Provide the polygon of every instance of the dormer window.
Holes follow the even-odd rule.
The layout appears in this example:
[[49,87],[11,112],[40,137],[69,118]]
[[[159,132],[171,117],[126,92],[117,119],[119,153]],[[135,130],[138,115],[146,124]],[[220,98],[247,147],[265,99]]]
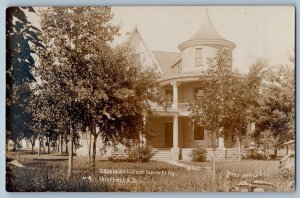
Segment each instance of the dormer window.
[[137,65],[140,66],[141,66],[141,58],[140,54],[134,54],[134,59],[136,60],[134,60]]
[[202,66],[203,64],[203,49],[201,48],[195,48],[195,66]]

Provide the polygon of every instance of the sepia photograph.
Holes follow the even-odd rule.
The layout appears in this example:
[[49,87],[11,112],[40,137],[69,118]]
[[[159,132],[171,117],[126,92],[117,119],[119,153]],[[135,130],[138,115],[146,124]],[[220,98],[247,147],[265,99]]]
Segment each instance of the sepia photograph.
[[88,6],[58,7],[7,7],[6,13],[6,191],[11,192],[206,192],[295,192],[295,138],[296,134],[295,119],[295,6]]

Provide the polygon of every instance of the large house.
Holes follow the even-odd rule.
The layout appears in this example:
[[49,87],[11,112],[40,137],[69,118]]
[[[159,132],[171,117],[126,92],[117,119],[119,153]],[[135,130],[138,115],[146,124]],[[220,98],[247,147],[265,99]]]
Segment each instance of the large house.
[[[189,103],[193,102],[196,95],[205,97],[201,80],[202,72],[208,68],[207,63],[207,58],[216,56],[217,51],[221,49],[227,49],[231,54],[235,47],[235,43],[226,39],[219,34],[213,25],[207,12],[202,19],[202,24],[192,37],[178,44],[179,52],[172,52],[152,51],[148,48],[136,26],[128,36],[128,43],[135,53],[138,61],[142,67],[155,66],[161,77],[159,80],[161,95],[170,97],[172,105],[166,110],[162,107],[158,105],[153,104],[154,116],[146,116],[146,125],[151,134],[147,136],[146,144],[155,148],[155,159],[171,159],[175,160],[184,159],[189,159],[188,154],[193,147],[200,146],[208,148],[214,147],[225,148],[233,147],[233,138],[230,133],[225,133],[221,141],[218,141],[215,134],[211,134],[202,127],[194,126],[189,117]],[[87,134],[83,134],[81,141],[81,146],[77,151],[77,155],[87,155],[86,145],[89,138]],[[102,145],[100,141],[97,147],[101,148]],[[104,155],[111,155],[110,150]]]

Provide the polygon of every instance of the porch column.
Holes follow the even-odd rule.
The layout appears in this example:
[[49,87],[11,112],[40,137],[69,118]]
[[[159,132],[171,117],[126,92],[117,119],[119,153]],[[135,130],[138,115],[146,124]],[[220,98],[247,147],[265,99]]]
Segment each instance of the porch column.
[[173,117],[173,148],[171,150],[173,154],[173,160],[179,160],[180,158],[181,149],[179,148],[178,143],[179,143],[178,138],[179,138],[178,131],[178,114],[175,114]]
[[145,132],[146,128],[146,115],[144,115],[143,118],[143,128],[144,126],[143,131],[141,131],[139,135],[141,136],[139,137],[140,139],[140,146],[142,147],[146,146],[146,136]]
[[176,110],[177,110],[178,106],[178,85],[176,81],[174,81],[170,84],[173,86],[173,101],[172,108]]
[[178,114],[175,114],[173,117],[173,148],[177,149],[178,147]]

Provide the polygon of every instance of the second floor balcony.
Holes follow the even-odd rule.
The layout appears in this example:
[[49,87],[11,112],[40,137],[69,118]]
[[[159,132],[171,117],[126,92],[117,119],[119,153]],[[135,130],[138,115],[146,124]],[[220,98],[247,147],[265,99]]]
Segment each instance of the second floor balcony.
[[194,101],[196,97],[202,97],[204,93],[203,90],[203,83],[199,80],[194,81],[178,82],[174,80],[170,82],[161,86],[161,93],[164,98],[165,98],[166,104],[164,105],[152,104],[152,108],[157,111],[168,111],[185,112],[185,114],[188,114],[190,107],[190,106]]
[[156,104],[153,104],[151,105],[154,110],[161,111],[165,110],[168,111],[180,111],[185,112],[189,111],[190,103],[184,102],[186,103],[182,103],[180,102],[176,104],[172,103],[169,104],[165,106],[160,105]]

